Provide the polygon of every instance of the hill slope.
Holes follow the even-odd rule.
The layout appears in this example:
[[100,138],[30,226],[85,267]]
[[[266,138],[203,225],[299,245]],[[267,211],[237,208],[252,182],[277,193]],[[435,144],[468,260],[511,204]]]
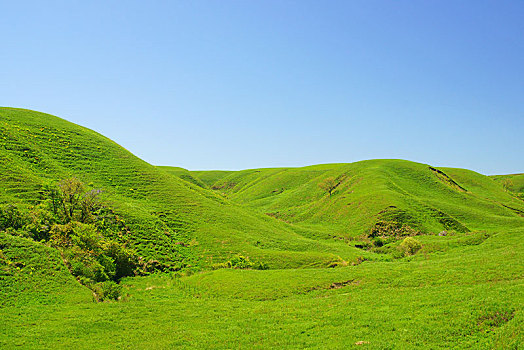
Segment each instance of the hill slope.
[[[296,168],[258,169],[233,172],[214,172],[196,171],[191,173],[209,186],[233,201],[259,211],[305,227],[310,227],[341,237],[353,237],[367,233],[379,221],[398,221],[426,233],[437,233],[443,230],[452,230],[463,232],[497,227],[501,222],[512,227],[520,227],[524,210],[524,203],[505,191],[501,185],[489,177],[464,169],[438,168],[423,164],[400,160],[372,160],[348,164],[330,164]],[[317,186],[328,178],[334,179],[336,187],[331,195]]]
[[[377,160],[346,164],[332,164],[293,169],[264,169],[240,171],[191,172],[183,168],[153,167],[99,134],[50,115],[21,109],[0,108],[0,208],[9,210],[11,203],[25,208],[42,202],[43,185],[76,175],[91,188],[103,188],[103,200],[125,223],[128,232],[121,239],[145,257],[158,260],[182,271],[123,278],[121,301],[94,303],[92,293],[71,276],[62,251],[46,241],[35,242],[8,228],[0,231],[0,348],[173,348],[325,348],[346,349],[351,347],[392,348],[507,348],[518,349],[523,343],[524,218],[520,215],[524,204],[499,181],[467,170],[443,168],[399,160]],[[268,264],[270,270],[210,269],[213,264],[230,259],[239,253]],[[397,222],[409,237],[381,237],[397,227],[376,225]],[[330,195],[317,186],[331,176],[337,185]],[[416,243],[412,251],[402,246],[406,241]],[[377,237],[365,237],[379,229]],[[436,234],[446,228],[448,234]]]
[[172,175],[139,159],[112,141],[93,131],[73,124],[59,118],[38,112],[8,108],[0,108],[0,203],[36,203],[43,184],[74,176],[95,188],[101,188],[104,192],[104,199],[125,221],[132,230],[126,238],[129,244],[145,257],[180,266],[195,265],[208,266],[214,263],[225,261],[237,254],[247,255],[255,260],[262,260],[272,267],[326,266],[339,258],[349,259],[361,253],[353,248],[336,241],[316,240],[306,237],[292,226],[265,215],[250,212],[211,191]]
[[504,189],[511,192],[515,195],[522,200],[524,200],[524,174],[511,174],[509,175],[498,175],[490,176],[496,181],[501,183]]

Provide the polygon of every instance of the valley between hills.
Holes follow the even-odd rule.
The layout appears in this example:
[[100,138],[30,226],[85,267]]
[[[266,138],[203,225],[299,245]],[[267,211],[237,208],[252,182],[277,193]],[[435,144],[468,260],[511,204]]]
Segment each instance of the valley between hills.
[[295,168],[268,168],[237,171],[197,171],[149,164],[101,134],[51,115],[28,110],[1,107],[0,118],[0,348],[78,348],[82,349],[147,348],[265,349],[269,348],[472,349],[520,349],[524,344],[524,174],[488,176],[466,169],[440,167],[403,160],[380,159],[341,164],[326,164]]

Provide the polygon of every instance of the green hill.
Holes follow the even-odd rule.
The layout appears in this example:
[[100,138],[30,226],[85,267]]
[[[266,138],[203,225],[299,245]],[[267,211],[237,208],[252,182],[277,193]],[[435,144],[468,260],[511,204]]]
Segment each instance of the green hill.
[[524,174],[511,174],[509,175],[499,175],[491,176],[493,179],[502,184],[503,188],[511,193],[516,195],[519,199],[524,200]]
[[314,240],[288,224],[265,215],[248,211],[211,191],[203,188],[181,169],[178,177],[171,175],[172,169],[166,170],[149,165],[110,140],[90,130],[46,114],[19,109],[1,108],[0,113],[0,178],[2,184],[0,191],[0,201],[4,203],[35,203],[43,184],[74,176],[93,187],[102,189],[104,198],[125,221],[130,228],[129,245],[148,258],[171,264],[177,263],[179,267],[190,265],[205,266],[226,261],[237,254],[246,255],[255,260],[264,260],[272,267],[326,266],[340,257],[348,260],[361,253],[346,245],[332,240]]
[[[523,346],[524,298],[524,209],[520,175],[488,177],[465,169],[442,168],[401,160],[373,160],[347,164],[329,164],[298,168],[257,169],[240,171],[199,171],[150,165],[98,133],[50,115],[21,109],[0,108],[0,325],[0,348],[245,348],[352,348],[517,349]],[[91,214],[95,219],[82,221],[83,209],[62,223],[53,206],[64,194],[57,182],[75,177],[83,182],[86,193],[76,199],[83,204],[93,192],[103,205]],[[126,270],[132,262],[133,274]]]
[[[354,237],[367,233],[379,221],[396,221],[404,223],[425,233],[437,233],[443,230],[454,230],[460,232],[498,227],[502,223],[511,227],[520,227],[524,203],[505,191],[501,185],[489,177],[468,170],[445,168],[438,169],[428,165],[400,160],[372,160],[348,164],[330,164],[299,168],[258,169],[235,172],[191,172],[195,177],[199,178],[211,188],[235,202],[274,217],[343,238]],[[327,178],[334,178],[336,187],[331,195],[317,186]]]

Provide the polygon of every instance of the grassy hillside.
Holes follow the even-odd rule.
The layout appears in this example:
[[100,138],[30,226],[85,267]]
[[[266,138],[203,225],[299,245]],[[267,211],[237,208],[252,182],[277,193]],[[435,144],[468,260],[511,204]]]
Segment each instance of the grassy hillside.
[[[282,220],[341,237],[355,237],[366,233],[379,221],[399,221],[425,233],[437,233],[443,230],[454,230],[460,232],[497,227],[503,222],[511,227],[520,227],[524,203],[505,191],[499,183],[490,178],[471,171],[447,168],[437,169],[428,165],[399,160],[372,160],[348,164],[330,164],[299,168],[258,169],[223,173],[191,172],[196,177],[205,180],[210,188],[224,195],[233,201]],[[327,178],[334,178],[336,186],[331,195],[317,186]]]
[[[225,261],[238,254],[246,255],[255,260],[263,260],[271,267],[326,266],[334,261],[342,259],[349,260],[362,253],[338,241],[311,239],[292,226],[274,218],[248,211],[210,190],[204,189],[191,176],[181,179],[164,170],[144,162],[110,140],[90,130],[46,114],[19,109],[1,108],[0,113],[0,203],[36,203],[43,184],[74,176],[93,187],[102,189],[104,198],[125,220],[131,231],[127,239],[130,246],[146,257],[173,264],[177,261],[180,266],[207,266]],[[186,175],[185,171],[180,168],[181,175]]]
[[524,174],[511,174],[509,175],[499,175],[491,176],[493,179],[502,184],[503,188],[508,191],[514,194],[523,201],[524,199]]
[[[489,177],[464,169],[441,168],[400,160],[376,160],[347,164],[330,164],[299,168],[258,169],[241,171],[190,171],[180,168],[151,166],[100,134],[48,114],[0,107],[0,348],[88,348],[92,349],[135,348],[286,348],[459,349],[518,349],[524,346],[524,216],[524,202],[518,198],[520,175],[511,175],[511,185],[504,176]],[[74,272],[83,265],[69,258],[74,255],[86,264],[118,257],[124,246],[161,266],[169,266],[169,271],[145,270],[140,276],[116,278],[122,291],[118,301],[101,301]],[[100,223],[55,223],[49,217],[50,199],[45,197],[48,187],[73,176],[81,179],[88,189],[103,189],[100,199],[106,207]],[[32,234],[34,230],[50,231],[50,236]],[[331,194],[318,185],[332,183]]]

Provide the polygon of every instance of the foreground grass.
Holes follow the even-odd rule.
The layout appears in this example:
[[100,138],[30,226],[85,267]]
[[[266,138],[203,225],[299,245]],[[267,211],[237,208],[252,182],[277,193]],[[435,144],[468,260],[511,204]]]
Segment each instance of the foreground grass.
[[[522,299],[522,284],[514,282],[500,282],[460,286],[434,286],[415,288],[392,287],[384,288],[362,287],[341,289],[331,293],[325,292],[268,301],[186,297],[179,290],[161,285],[142,296],[126,303],[90,304],[74,308],[43,307],[18,309],[16,313],[4,313],[1,320],[11,325],[1,343],[4,347],[55,348],[59,343],[62,348],[76,347],[85,348],[167,348],[176,346],[192,348],[237,348],[300,347],[325,348],[327,343],[332,348],[348,348],[360,341],[368,342],[371,348],[490,348],[498,342],[502,345],[517,348],[521,341],[522,310],[516,311],[515,297]],[[513,320],[492,326],[481,323],[484,317],[493,317],[497,313],[512,315]]]
[[396,262],[366,262],[357,266],[334,269],[272,270],[266,271],[220,270],[183,277],[164,275],[130,278],[125,281],[125,297],[121,302],[42,305],[28,304],[4,308],[0,319],[5,328],[0,343],[2,347],[40,348],[69,347],[92,348],[168,348],[172,347],[199,348],[326,348],[351,348],[360,342],[370,348],[398,349],[413,348],[509,348],[518,349],[523,341],[524,266],[522,258],[522,230],[495,234],[481,244],[455,248],[447,254],[432,254]]
[[[151,166],[99,134],[49,115],[25,110],[0,108],[0,204],[37,205],[42,185],[75,175],[91,187],[104,189],[104,199],[131,229],[124,243],[145,257],[176,264],[182,271],[122,279],[123,293],[120,301],[96,303],[91,292],[70,274],[59,252],[48,244],[0,231],[0,349],[102,348],[339,348],[364,347],[376,349],[436,348],[477,349],[493,348],[518,349],[524,345],[524,217],[524,203],[521,199],[522,175],[488,177],[463,169],[440,168],[399,160],[377,160],[346,164],[329,164],[296,169],[260,169],[237,172],[224,171],[192,172],[179,168]],[[417,238],[422,248],[413,256],[402,256],[397,249],[400,240],[389,241],[382,247],[361,246],[374,223],[395,220],[417,229]],[[270,270],[211,269],[214,265],[240,254],[268,265]],[[331,196],[321,190],[317,184],[330,176],[341,181]]]

